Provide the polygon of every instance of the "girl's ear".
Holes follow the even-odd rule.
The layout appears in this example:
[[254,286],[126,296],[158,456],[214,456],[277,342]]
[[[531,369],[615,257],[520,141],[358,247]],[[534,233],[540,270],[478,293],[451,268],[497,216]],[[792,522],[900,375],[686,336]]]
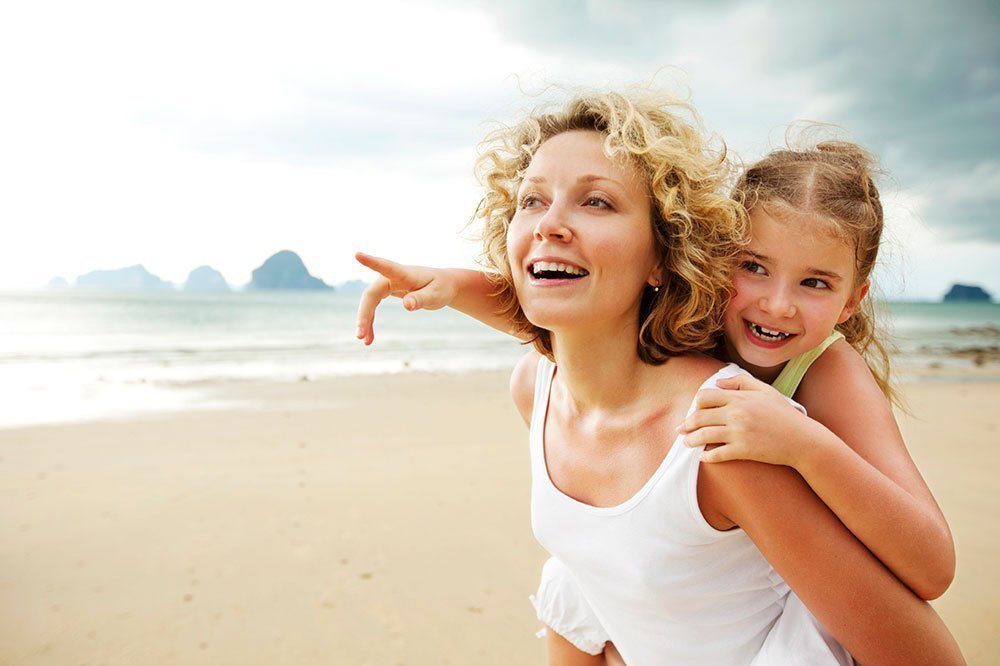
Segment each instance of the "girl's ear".
[[868,293],[870,285],[870,281],[866,281],[856,288],[847,302],[844,307],[837,322],[839,324],[844,322],[853,315],[859,305]]

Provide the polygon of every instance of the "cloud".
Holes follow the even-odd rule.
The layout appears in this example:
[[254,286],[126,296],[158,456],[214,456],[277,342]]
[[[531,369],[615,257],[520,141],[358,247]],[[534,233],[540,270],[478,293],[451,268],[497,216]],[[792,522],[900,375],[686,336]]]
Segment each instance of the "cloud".
[[[909,202],[921,232],[912,234],[915,245],[1000,244],[999,132],[994,128],[1000,113],[1000,12],[995,2],[796,3],[785,0],[658,1],[650,0],[533,0],[334,3],[310,0],[247,4],[230,0],[179,0],[168,5],[96,0],[90,3],[20,3],[0,23],[0,79],[9,100],[0,111],[0,173],[7,187],[0,214],[24,230],[24,241],[0,256],[9,276],[37,265],[39,283],[56,273],[95,268],[96,235],[119,241],[122,262],[144,261],[153,250],[173,273],[225,254],[227,278],[248,268],[271,244],[366,247],[378,252],[409,252],[410,260],[456,263],[468,248],[456,246],[442,256],[431,228],[450,236],[466,218],[478,193],[468,173],[488,119],[510,120],[559,92],[549,85],[604,87],[654,80],[654,85],[689,90],[707,123],[747,160],[781,144],[784,125],[800,117],[836,123],[879,155],[892,175],[883,192]],[[198,238],[198,257],[183,243],[151,238],[150,225]],[[323,277],[346,278],[346,263],[329,263]],[[362,244],[376,226],[385,236],[376,247]],[[269,230],[251,239],[239,231],[252,224]]]
[[767,55],[769,70],[791,72],[812,76],[821,89],[843,92],[843,102],[826,120],[842,123],[861,142],[882,155],[885,165],[898,181],[925,194],[933,202],[926,208],[926,223],[951,238],[1000,242],[1000,183],[995,176],[995,157],[1000,149],[1000,133],[995,129],[1000,110],[1000,11],[994,2],[935,3],[888,2],[853,6],[849,4],[825,5],[823,9],[791,3],[779,15],[785,35]]
[[[800,117],[842,124],[860,142],[884,157],[886,167],[905,186],[927,191],[948,204],[927,207],[927,223],[955,238],[977,237],[988,242],[1000,241],[1000,219],[990,211],[1000,209],[1000,189],[980,165],[1000,152],[1000,133],[995,130],[1000,104],[1000,4],[986,0],[941,4],[930,0],[812,4],[784,0],[657,3],[644,1],[565,0],[543,3],[515,0],[491,10],[503,37],[576,62],[579,75],[596,80],[594,69],[652,72],[662,64],[677,64],[688,73],[697,105],[730,142],[751,154],[765,150],[768,130]],[[940,196],[941,191],[957,192],[954,182],[964,177],[973,178],[963,196]]]

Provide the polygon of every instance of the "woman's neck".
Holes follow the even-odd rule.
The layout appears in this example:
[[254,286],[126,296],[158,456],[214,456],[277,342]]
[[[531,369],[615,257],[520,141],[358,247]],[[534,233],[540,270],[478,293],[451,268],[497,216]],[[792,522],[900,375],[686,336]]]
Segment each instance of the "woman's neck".
[[626,405],[636,404],[644,393],[644,384],[649,366],[640,359],[637,352],[637,331],[623,331],[618,335],[603,335],[572,333],[552,333],[553,352],[559,371],[560,381],[565,387],[576,411],[580,413],[619,408]]

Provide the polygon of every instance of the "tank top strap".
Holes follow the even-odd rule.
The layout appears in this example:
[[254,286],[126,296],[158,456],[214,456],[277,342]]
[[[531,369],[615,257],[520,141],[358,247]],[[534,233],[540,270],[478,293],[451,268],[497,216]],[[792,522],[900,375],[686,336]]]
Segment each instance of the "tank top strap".
[[789,360],[773,383],[773,387],[787,397],[792,398],[805,375],[815,360],[819,358],[831,344],[844,337],[839,331],[834,330],[826,339],[814,348]]
[[539,359],[536,374],[532,412],[529,430],[529,439],[532,449],[540,448],[547,413],[550,389],[556,366],[553,362],[543,356]]

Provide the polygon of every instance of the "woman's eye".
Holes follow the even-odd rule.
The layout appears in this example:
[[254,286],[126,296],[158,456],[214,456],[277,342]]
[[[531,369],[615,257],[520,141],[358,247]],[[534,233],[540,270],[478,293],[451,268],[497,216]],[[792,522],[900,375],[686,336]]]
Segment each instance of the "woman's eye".
[[766,274],[764,267],[757,263],[752,261],[747,261],[742,264],[742,268],[748,272],[758,274]]
[[802,281],[802,285],[810,288],[823,289],[829,289],[830,285],[826,282],[818,278],[809,278]]
[[522,209],[533,207],[541,202],[539,200],[535,195],[530,194],[523,196],[519,202],[519,208]]
[[611,208],[611,204],[607,201],[599,197],[590,197],[586,199],[585,206],[591,207],[609,209]]

